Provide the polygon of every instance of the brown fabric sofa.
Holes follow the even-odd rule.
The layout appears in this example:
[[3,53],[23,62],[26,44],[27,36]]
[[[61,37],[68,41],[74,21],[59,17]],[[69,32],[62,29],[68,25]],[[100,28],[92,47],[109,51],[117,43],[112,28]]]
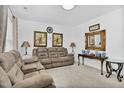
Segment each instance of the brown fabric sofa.
[[63,66],[70,65],[74,64],[74,55],[72,54],[68,54],[67,48],[61,47],[52,47],[48,48],[37,48],[33,49],[33,56],[37,56],[42,65],[46,68],[50,68]]
[[44,70],[31,71],[30,73],[24,74],[21,68],[21,65],[19,65],[17,59],[12,52],[7,52],[5,53],[0,53],[0,87],[4,88],[8,88],[12,87],[17,88],[34,88],[49,87],[55,87],[52,77],[45,71],[47,70],[42,69]]

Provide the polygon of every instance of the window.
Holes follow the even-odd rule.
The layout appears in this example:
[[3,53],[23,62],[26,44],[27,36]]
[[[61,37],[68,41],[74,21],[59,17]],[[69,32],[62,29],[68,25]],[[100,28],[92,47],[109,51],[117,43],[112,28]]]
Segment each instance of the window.
[[13,49],[13,28],[12,15],[10,10],[8,8],[8,13],[7,26],[6,39],[5,48],[5,52],[9,51]]

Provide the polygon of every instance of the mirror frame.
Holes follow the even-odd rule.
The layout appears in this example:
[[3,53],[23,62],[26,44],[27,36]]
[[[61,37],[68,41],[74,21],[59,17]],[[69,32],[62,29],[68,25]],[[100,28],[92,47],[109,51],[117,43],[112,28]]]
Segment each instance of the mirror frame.
[[[101,30],[99,31],[87,33],[85,33],[85,49],[95,50],[99,50],[104,51],[106,50],[106,31],[105,30]],[[93,36],[97,35],[100,34],[101,38],[101,47],[97,47],[93,45],[91,46],[87,46],[89,45],[88,41],[89,43],[88,38],[89,36]]]

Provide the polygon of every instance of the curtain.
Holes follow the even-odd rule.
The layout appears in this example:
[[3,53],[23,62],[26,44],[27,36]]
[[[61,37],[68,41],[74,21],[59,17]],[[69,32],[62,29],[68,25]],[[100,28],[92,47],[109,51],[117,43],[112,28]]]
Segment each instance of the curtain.
[[13,49],[18,50],[18,20],[14,15],[13,18]]
[[5,48],[6,37],[7,25],[8,11],[8,6],[2,5],[0,5],[0,52],[4,52]]

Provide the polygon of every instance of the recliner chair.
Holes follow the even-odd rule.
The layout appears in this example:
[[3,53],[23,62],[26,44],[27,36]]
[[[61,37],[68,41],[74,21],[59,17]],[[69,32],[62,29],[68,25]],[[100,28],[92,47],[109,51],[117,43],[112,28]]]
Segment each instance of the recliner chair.
[[17,88],[38,88],[51,87],[55,87],[52,77],[45,71],[47,70],[41,70],[32,72],[25,74],[23,73],[22,68],[21,70],[18,64],[16,63],[19,63],[15,61],[17,61],[14,55],[10,52],[5,52],[7,53],[1,53],[0,56],[0,87],[8,88],[12,87]]
[[19,52],[20,51],[15,50],[11,50],[10,53],[12,53],[14,56],[16,60],[17,65],[20,67],[20,70],[21,68],[24,74],[31,72],[37,71],[45,69],[41,63],[39,63],[41,62],[37,60],[39,59],[35,56],[32,56],[32,58],[27,58],[29,59],[22,60],[22,58]]

